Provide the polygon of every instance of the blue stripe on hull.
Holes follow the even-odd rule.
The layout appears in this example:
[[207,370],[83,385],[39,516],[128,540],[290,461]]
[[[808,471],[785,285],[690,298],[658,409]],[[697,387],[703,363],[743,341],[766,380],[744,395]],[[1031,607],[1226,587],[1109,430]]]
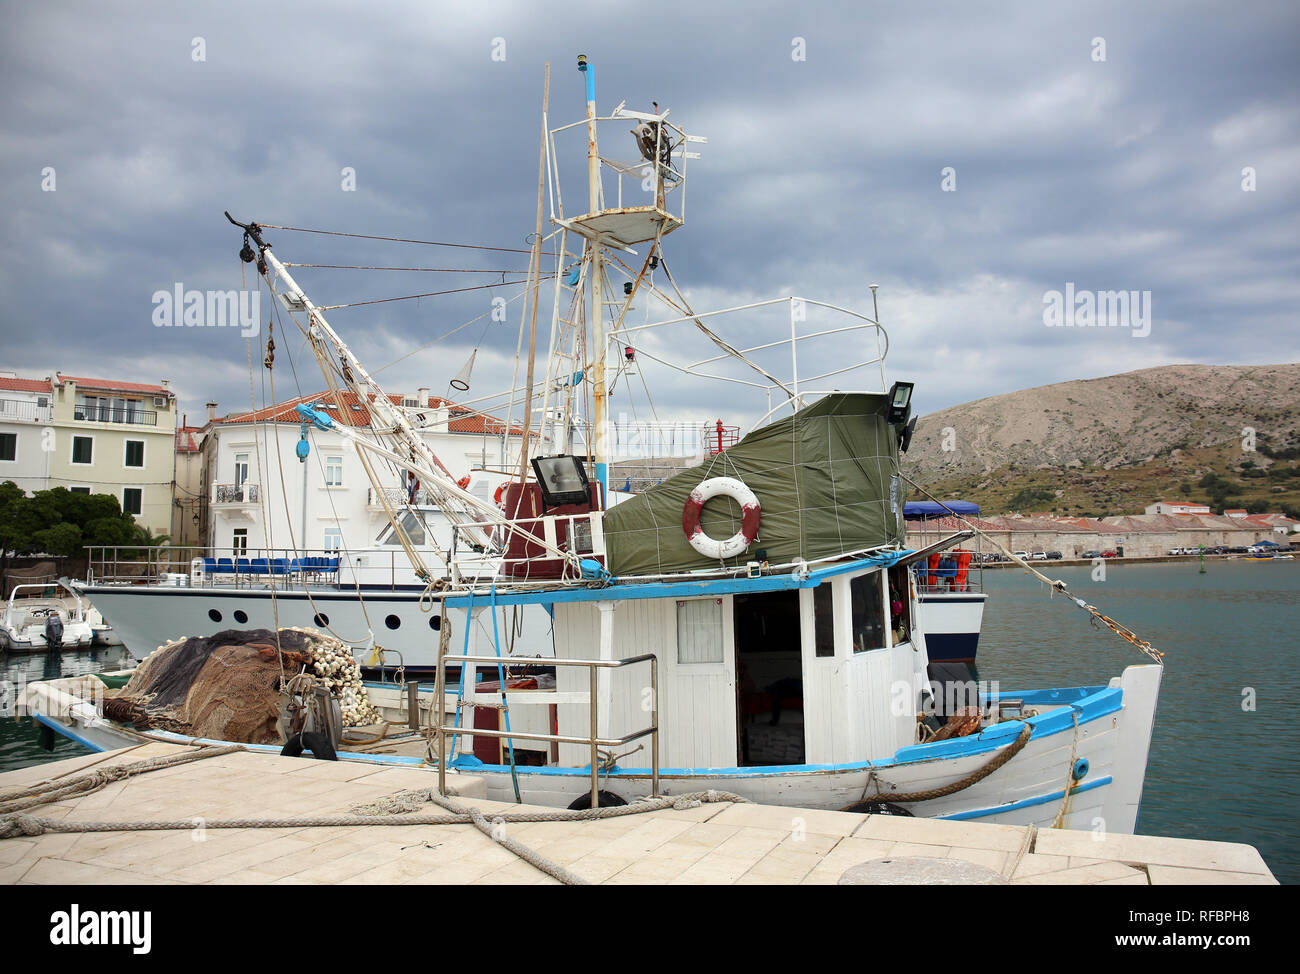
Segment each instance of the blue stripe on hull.
[[[1028,807],[1040,805],[1062,800],[1065,796],[1065,791],[1057,791],[1050,794],[1022,800],[990,808],[966,811],[936,817],[947,820],[966,820],[980,818]],[[1071,788],[1070,793],[1075,794],[1111,784],[1113,777],[1107,776]]]

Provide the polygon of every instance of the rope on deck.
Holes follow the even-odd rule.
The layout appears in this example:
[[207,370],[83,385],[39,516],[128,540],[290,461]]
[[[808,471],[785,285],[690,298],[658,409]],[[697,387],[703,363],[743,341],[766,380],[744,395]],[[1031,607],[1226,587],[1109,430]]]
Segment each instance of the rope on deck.
[[128,764],[116,765],[79,775],[57,784],[50,779],[0,794],[0,816],[6,816],[36,806],[54,803],[67,798],[84,796],[100,790],[110,784],[146,772],[165,769],[202,759],[247,750],[241,745],[212,746],[184,753],[149,758]]
[[[375,809],[376,813],[294,818],[202,820],[204,829],[282,828],[287,829],[411,825],[472,825],[532,866],[568,885],[587,885],[587,881],[505,834],[498,826],[504,824],[589,821],[668,809],[686,809],[706,803],[748,803],[748,799],[730,793],[710,790],[672,797],[644,798],[624,806],[541,812],[507,812],[488,820],[478,809],[438,796],[434,788],[400,793],[354,809]],[[37,836],[48,833],[80,833],[126,831],[191,831],[195,826],[194,819],[179,820],[103,822],[38,818],[18,812],[0,816],[0,840],[22,836]],[[448,814],[403,814],[431,801],[449,810]],[[212,751],[238,750],[237,746]]]

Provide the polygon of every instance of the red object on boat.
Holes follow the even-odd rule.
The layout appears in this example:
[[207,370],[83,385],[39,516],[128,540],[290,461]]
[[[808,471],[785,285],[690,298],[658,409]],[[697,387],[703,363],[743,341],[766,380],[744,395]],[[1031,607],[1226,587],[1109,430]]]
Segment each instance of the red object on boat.
[[957,569],[953,584],[953,590],[958,591],[966,591],[970,564],[972,559],[973,553],[968,551],[958,551]]
[[[513,482],[507,486],[504,503],[505,516],[534,537],[544,538],[543,516],[561,515],[555,524],[555,538],[558,548],[568,548],[569,522],[563,519],[563,515],[585,514],[604,509],[601,483],[595,481],[589,485],[590,502],[548,508],[544,506],[540,487],[534,480],[526,483]],[[513,532],[510,537],[502,570],[505,575],[517,579],[553,579],[562,577],[564,562],[558,558],[543,558],[547,551],[542,545],[519,532]],[[577,553],[605,564],[605,556],[582,552],[580,547]],[[574,523],[580,528],[590,522],[584,520]]]

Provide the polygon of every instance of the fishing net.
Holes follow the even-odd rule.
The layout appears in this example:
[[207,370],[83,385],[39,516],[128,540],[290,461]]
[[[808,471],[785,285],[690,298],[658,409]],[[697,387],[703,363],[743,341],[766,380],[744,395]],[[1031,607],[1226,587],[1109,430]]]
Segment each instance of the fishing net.
[[276,743],[281,739],[277,723],[281,708],[280,679],[300,672],[324,651],[327,638],[308,630],[280,629],[278,652],[275,634],[268,629],[248,630],[227,630],[208,637],[193,637],[168,643],[139,664],[129,682],[106,703],[105,713],[110,719],[203,737],[247,743]]

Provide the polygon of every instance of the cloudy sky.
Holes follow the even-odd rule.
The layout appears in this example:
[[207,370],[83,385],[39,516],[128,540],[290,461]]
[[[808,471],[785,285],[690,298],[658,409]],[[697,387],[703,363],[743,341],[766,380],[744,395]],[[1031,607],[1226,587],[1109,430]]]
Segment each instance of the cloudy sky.
[[[915,379],[920,412],[1030,386],[1169,363],[1273,363],[1300,360],[1296,296],[1300,218],[1300,8],[1288,3],[792,3],[611,5],[606,3],[5,3],[0,153],[4,213],[0,368],[28,375],[66,373],[172,383],[193,423],[211,398],[224,412],[249,405],[249,350],[236,329],[155,327],[155,291],[240,287],[239,234],[222,216],[300,227],[522,249],[535,218],[542,67],[552,62],[551,122],[578,121],[585,107],[574,55],[585,52],[596,66],[598,108],[670,106],[673,120],[710,140],[689,168],[687,225],[664,243],[668,264],[697,311],[797,293],[870,312],[873,283],[890,343],[887,379]],[[476,395],[510,382],[521,302],[510,303],[506,323],[485,320],[409,356],[518,287],[339,310],[330,319],[390,390],[442,392],[477,345]],[[301,270],[299,280],[323,306],[484,284],[527,266],[527,254],[452,249],[267,231],[276,253],[288,262],[472,268],[472,274]],[[1148,327],[1052,328],[1044,323],[1045,294],[1075,290],[1150,292]],[[742,387],[693,384],[643,359],[645,378],[663,415],[753,419],[764,410]],[[323,385],[298,337],[277,340],[278,398]],[[867,357],[862,336],[823,340],[800,366],[814,372]],[[718,324],[734,345],[781,337],[789,322],[756,314]],[[630,134],[616,126],[602,148],[615,158],[635,158]],[[616,391],[615,409],[635,403],[640,378]],[[870,371],[833,380],[846,389],[880,381]]]

